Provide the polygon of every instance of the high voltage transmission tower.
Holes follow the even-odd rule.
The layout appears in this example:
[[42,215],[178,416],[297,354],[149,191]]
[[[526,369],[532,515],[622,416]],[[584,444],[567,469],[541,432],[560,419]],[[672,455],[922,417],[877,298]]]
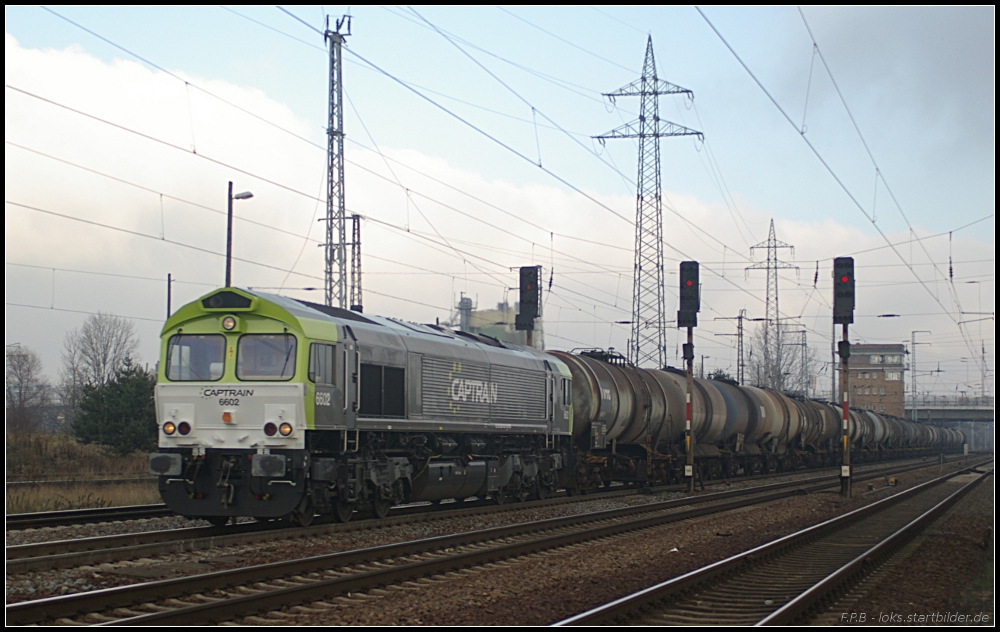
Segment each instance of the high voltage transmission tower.
[[751,257],[754,249],[767,248],[767,260],[748,267],[744,270],[767,269],[766,319],[764,333],[764,347],[763,374],[764,386],[776,390],[782,390],[784,378],[781,362],[782,358],[782,350],[779,307],[778,302],[778,270],[793,268],[797,270],[797,266],[778,261],[777,250],[783,248],[791,249],[794,254],[794,247],[786,243],[777,241],[775,234],[773,218],[770,223],[768,240],[751,247]]
[[[342,83],[342,47],[345,37],[350,35],[350,16],[345,16],[336,21],[336,31],[329,30],[328,17],[325,39],[329,45],[330,58],[328,140],[327,204],[325,256],[325,305],[347,309],[348,303],[346,245],[346,206],[344,180],[343,90]],[[340,32],[346,24],[346,33]]]
[[658,110],[658,95],[686,94],[693,98],[693,92],[657,78],[651,35],[647,42],[646,54],[641,79],[605,95],[612,100],[620,96],[641,96],[640,118],[595,138],[601,141],[619,138],[639,138],[633,301],[631,337],[628,352],[629,360],[636,365],[654,363],[658,369],[666,365],[666,340],[660,158],[659,138],[669,136],[696,135],[702,137],[700,132],[659,119]]

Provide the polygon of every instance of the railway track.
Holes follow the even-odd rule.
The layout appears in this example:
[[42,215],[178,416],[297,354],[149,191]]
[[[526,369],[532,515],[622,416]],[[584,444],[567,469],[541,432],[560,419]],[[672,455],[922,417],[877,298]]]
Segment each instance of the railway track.
[[11,514],[6,515],[6,526],[7,530],[65,526],[80,524],[155,518],[176,515],[162,504],[158,504],[70,510],[46,512]]
[[[79,509],[58,511],[11,514],[6,515],[6,530],[18,530],[51,527],[58,527],[128,520],[151,519],[176,515],[162,504],[156,504],[100,508]],[[765,474],[727,479],[732,482],[763,480],[776,477],[791,475],[802,472],[801,470]],[[683,484],[644,490],[653,492],[666,491],[682,491],[687,488]],[[726,480],[711,480],[707,484],[717,484]],[[831,471],[836,468],[824,468],[813,472]],[[626,493],[637,493],[633,490]]]
[[[58,527],[128,520],[140,520],[167,517],[176,515],[163,504],[129,506],[12,514],[6,515],[6,530],[18,530],[51,527]],[[709,485],[728,481],[735,482],[761,480],[795,474],[803,471],[793,471],[764,474],[721,480],[706,481]],[[675,491],[682,491],[687,488],[684,484],[642,490],[646,492]],[[104,482],[109,483],[133,479],[115,479]],[[826,468],[813,471],[818,473],[836,468]],[[633,487],[628,493],[637,493]],[[28,482],[15,484],[37,484]],[[63,483],[58,481],[51,484]]]
[[[294,538],[304,538],[371,528],[375,526],[386,527],[417,521],[441,520],[478,514],[503,512],[580,502],[582,497],[562,497],[533,502],[499,506],[484,502],[451,503],[430,507],[395,507],[388,517],[377,523],[362,521],[345,524],[323,523],[308,527],[288,527],[285,522],[245,523],[223,527],[193,527],[53,541],[6,547],[7,575],[96,564],[163,555],[173,553]],[[896,473],[927,467],[926,463],[920,462],[904,468],[879,466],[860,473],[859,481],[877,477],[888,471]],[[813,482],[836,481],[834,474],[796,481],[788,481],[773,488],[792,487]],[[590,496],[594,500],[636,494],[635,489],[623,489]],[[675,491],[671,487],[660,491]]]
[[805,487],[801,480],[748,490],[736,490],[609,511],[591,513],[366,549],[280,562],[9,605],[6,610],[8,622],[18,624],[50,622],[72,623],[121,622],[127,624],[198,624],[221,621],[296,604],[306,604],[383,585],[397,585],[424,577],[499,562],[521,556],[703,515],[771,501],[807,491],[825,489],[837,481],[830,477]]
[[946,475],[862,508],[646,589],[563,621],[556,625],[789,625],[809,618],[824,600],[860,580],[881,561],[958,501],[993,471],[977,475],[967,469]]
[[154,476],[144,476],[133,478],[91,479],[43,480],[15,481],[6,481],[5,485],[9,490],[13,489],[29,487],[58,487],[89,486],[100,487],[107,486],[137,484],[157,484],[158,478]]

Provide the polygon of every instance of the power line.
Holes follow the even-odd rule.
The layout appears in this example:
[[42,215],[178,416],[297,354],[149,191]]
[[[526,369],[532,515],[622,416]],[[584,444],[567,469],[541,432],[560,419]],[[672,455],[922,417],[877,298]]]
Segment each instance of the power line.
[[[46,10],[60,18],[94,36],[126,53],[163,72],[169,76],[195,88],[204,93],[215,98],[228,105],[276,128],[319,149],[324,149],[322,146],[283,127],[277,125],[272,121],[250,111],[203,88],[187,81],[177,75],[172,73],[161,66],[130,50],[118,44],[88,28],[61,15],[53,10],[46,8]],[[281,31],[248,17],[235,11],[229,10],[233,13],[248,20],[276,31],[277,32],[297,40],[303,43],[308,43],[302,40],[298,40],[298,39]],[[303,24],[307,26],[315,31],[316,29],[287,10],[282,7],[278,7],[279,9]],[[381,151],[376,151],[381,155],[385,158]],[[457,211],[457,209],[444,205],[447,207]],[[423,196],[429,199],[434,199],[427,196]],[[352,162],[352,164],[356,164],[359,168],[361,166]],[[418,169],[417,173],[421,173]],[[361,125],[364,125],[363,120]],[[399,183],[397,178],[397,185]],[[247,175],[253,175],[252,173]],[[596,241],[591,243],[597,243]],[[370,133],[369,136],[371,138]]]
[[[219,257],[225,257],[224,254],[182,242],[102,223],[68,215],[8,200],[4,203],[37,212],[75,221],[99,227],[178,246]],[[282,272],[289,272],[286,269],[258,262],[253,260],[233,257],[234,260]],[[297,272],[292,273],[306,278],[323,279],[316,276]]]
[[[30,148],[8,140],[4,143],[18,148],[74,167],[154,194],[218,214],[226,215],[225,211],[156,190],[125,179],[121,178]],[[322,243],[317,240],[270,225],[243,217],[238,216],[234,218],[241,222],[247,223],[302,239]]]
[[[891,243],[886,235],[851,192],[840,178],[798,126],[794,122],[777,101],[765,87],[700,8],[695,8],[732,54],[793,128],[798,131],[799,135],[856,207],[860,210],[890,247],[901,261],[907,263],[904,257]],[[919,276],[914,269],[910,267],[911,274],[919,281],[926,291],[934,300],[949,316],[961,330],[961,326],[936,295]],[[970,340],[969,345],[970,355],[975,356]],[[956,298],[956,304],[961,308]]]
[[[617,171],[616,167],[605,162],[593,149],[586,146],[547,115],[537,108],[518,92],[460,46],[451,36],[424,17],[410,6],[410,11],[448,41],[473,62],[531,109],[533,113],[537,112],[540,114],[560,131],[590,154],[598,158],[605,165]],[[539,155],[538,166],[543,166]],[[624,173],[618,172],[624,177]]]
[[22,89],[5,83],[5,87],[51,105],[97,121],[156,143],[200,158],[246,175],[309,199],[321,200],[312,195],[240,168],[210,157],[203,153],[198,153],[186,148],[107,120],[97,116]]
[[[901,216],[909,229],[911,234],[916,235],[915,231],[879,166],[860,129],[837,83],[807,22],[800,6],[798,10],[806,29],[840,99],[875,169],[876,179],[881,179]],[[950,290],[953,300],[961,313],[962,309],[961,302],[952,284]],[[917,241],[928,260],[932,260],[922,241]],[[935,264],[934,269],[943,279],[948,278]],[[969,352],[974,351],[970,340]]]
[[[149,64],[155,68],[162,70],[172,77],[184,82],[187,85],[194,85],[188,83],[188,82],[164,69],[156,64],[142,57],[126,48],[123,47],[92,31],[80,25],[73,21],[68,19],[49,9],[48,10],[52,13],[72,24],[93,35],[114,46],[127,53],[136,57],[144,62]],[[310,140],[300,136],[291,131],[279,126],[268,120],[245,109],[217,96],[201,87],[195,86],[197,88],[201,91],[206,93],[233,107],[250,115],[275,127],[280,130],[290,134],[295,137],[308,143],[318,148],[323,149],[319,144],[314,143]],[[669,210],[694,228],[702,232],[708,236],[722,245],[725,250],[727,246],[720,241],[709,233],[691,222],[686,218],[684,217],[674,209],[672,207],[668,207]],[[278,8],[298,21],[302,23],[315,31],[316,29],[287,10],[281,7]],[[381,72],[389,76],[395,80],[400,82],[403,86],[409,87],[406,82],[402,82],[402,81],[396,78],[389,75],[380,69],[377,69]],[[268,182],[272,182],[264,178],[244,171],[242,172],[246,173],[252,177],[257,177],[262,180]],[[219,163],[228,167],[236,169],[238,171],[243,171],[236,168],[231,166],[224,163]],[[294,191],[302,195],[306,195],[308,197],[312,197],[307,194],[303,193],[304,192]],[[565,183],[569,186],[582,193],[579,189],[576,189],[567,183]],[[611,210],[610,208],[602,204],[600,205],[607,209]],[[181,147],[174,146],[176,148],[183,149],[181,150],[188,151]],[[366,60],[363,60],[367,63],[373,67],[375,67]],[[426,99],[424,96],[414,90],[416,93]],[[81,112],[79,113],[83,114],[87,116],[92,116]],[[210,158],[208,159],[216,162],[220,162]],[[153,139],[159,142],[164,142],[157,139]],[[435,103],[432,100],[428,99],[431,103]],[[112,125],[116,125],[109,122],[107,122]],[[197,155],[201,155],[204,157],[202,154],[195,154]],[[585,193],[584,196],[589,197]],[[558,176],[554,176],[556,177],[561,180]],[[738,251],[733,250],[734,253]],[[616,167],[613,168],[617,171]],[[240,17],[246,17],[242,15]],[[437,107],[443,107],[442,105]],[[127,131],[133,131],[132,129]],[[277,186],[283,186],[282,184]],[[318,199],[317,197],[312,199]],[[554,234],[551,231],[550,234]],[[235,12],[238,16],[239,14]],[[61,107],[66,107],[65,105]],[[72,109],[71,107],[67,109]],[[91,118],[96,118],[95,116]],[[355,166],[360,166],[359,164]],[[428,199],[433,199],[432,197]],[[410,88],[411,90],[414,88]],[[447,109],[444,110],[448,111]],[[104,119],[97,119],[100,120]],[[464,120],[465,119],[459,119]],[[108,121],[103,121],[106,122]],[[136,133],[138,132],[133,132]],[[190,152],[193,153],[195,152]],[[356,163],[351,163],[354,164]]]
[[[147,277],[115,273],[101,272],[77,269],[37,265],[5,261],[5,265],[55,271],[73,273],[93,275],[149,281],[164,283],[166,279],[154,277]],[[196,285],[212,287],[218,287],[217,284],[189,281],[184,281],[174,278],[170,282],[191,285]]]
[[549,169],[537,164],[524,154],[452,111],[423,94],[404,81],[396,77],[373,62],[365,58],[355,51],[348,49],[350,53],[385,76],[442,111],[523,160],[535,166],[572,190],[627,223],[632,224],[631,220],[595,198]]
[[[40,306],[17,303],[9,302],[5,302],[5,306],[10,306],[46,310],[84,314],[95,315],[100,315],[100,312],[95,312],[62,308]],[[163,318],[156,319],[132,316],[114,315],[131,320],[139,320],[160,323],[164,322]]]
[[224,98],[188,81],[157,64],[118,44],[90,29],[62,15],[48,7],[42,6],[41,8],[61,19],[114,47],[128,54],[173,78],[181,82],[254,118],[308,143],[312,143],[312,141],[276,124],[272,121],[262,116],[256,114]]

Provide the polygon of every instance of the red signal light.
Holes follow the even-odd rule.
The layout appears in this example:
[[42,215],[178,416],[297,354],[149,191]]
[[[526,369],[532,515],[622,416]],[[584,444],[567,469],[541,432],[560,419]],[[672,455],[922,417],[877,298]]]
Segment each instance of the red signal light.
[[686,283],[687,286],[689,287],[693,285],[693,281],[691,280],[687,280]]
[[834,272],[833,277],[835,281],[833,315],[834,324],[848,324],[853,323],[853,313],[855,306],[855,291],[854,260],[850,257],[839,257],[834,259]]

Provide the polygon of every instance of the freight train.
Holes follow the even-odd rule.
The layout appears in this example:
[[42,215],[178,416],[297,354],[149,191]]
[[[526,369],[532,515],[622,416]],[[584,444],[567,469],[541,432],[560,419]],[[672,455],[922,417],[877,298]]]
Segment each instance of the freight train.
[[[176,311],[164,324],[155,395],[159,450],[148,459],[166,505],[178,514],[224,524],[233,518],[288,519],[307,526],[318,513],[347,522],[357,511],[383,518],[393,504],[479,497],[502,502],[544,497],[560,489],[581,493],[617,482],[644,485],[680,481],[684,473],[685,377],[680,371],[639,369],[609,351],[545,352],[479,335],[355,312],[284,297],[229,287],[216,290]],[[841,412],[832,405],[723,381],[695,379],[692,420],[698,474],[708,478],[838,464]],[[961,433],[861,411],[850,411],[849,427],[855,462],[958,448],[964,440]]]

